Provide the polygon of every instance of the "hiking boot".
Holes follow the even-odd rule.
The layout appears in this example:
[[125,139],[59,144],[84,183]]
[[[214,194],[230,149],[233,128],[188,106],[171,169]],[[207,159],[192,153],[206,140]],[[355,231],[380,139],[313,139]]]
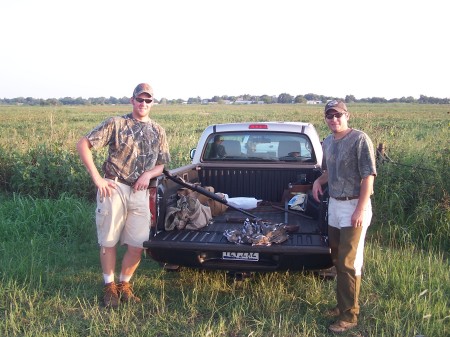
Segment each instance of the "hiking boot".
[[338,307],[336,305],[336,307],[329,309],[325,311],[325,315],[329,317],[338,317],[340,315],[340,311]]
[[337,321],[329,326],[328,329],[333,332],[336,333],[340,333],[345,332],[357,326],[357,323],[355,322],[353,323],[340,320]]
[[114,281],[113,282],[105,284],[105,285],[103,289],[104,293],[103,301],[106,308],[117,308],[119,304],[119,297],[118,288]]
[[123,281],[118,284],[118,291],[120,295],[120,298],[122,302],[133,303],[138,303],[142,300],[138,297],[133,294],[131,284],[128,282]]

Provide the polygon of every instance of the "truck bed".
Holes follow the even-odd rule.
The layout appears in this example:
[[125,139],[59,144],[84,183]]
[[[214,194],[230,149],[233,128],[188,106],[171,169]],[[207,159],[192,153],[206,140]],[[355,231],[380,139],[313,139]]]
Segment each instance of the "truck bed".
[[[246,215],[238,211],[229,209],[223,214],[214,218],[213,223],[199,230],[177,230],[160,232],[144,243],[144,247],[148,248],[150,253],[155,260],[199,268],[212,269],[224,269],[246,271],[299,269],[323,269],[331,266],[330,251],[326,241],[326,236],[319,233],[318,221],[307,217],[303,213],[285,212],[283,203],[264,203],[255,209],[248,211],[259,218],[274,224],[283,223],[291,225],[299,225],[298,231],[289,234],[288,240],[281,243],[268,246],[253,246],[249,244],[238,244],[229,242],[223,234],[226,229],[237,229],[242,228]],[[231,253],[236,256],[236,260],[224,259],[224,253]],[[251,260],[256,252],[258,256],[258,261]]]

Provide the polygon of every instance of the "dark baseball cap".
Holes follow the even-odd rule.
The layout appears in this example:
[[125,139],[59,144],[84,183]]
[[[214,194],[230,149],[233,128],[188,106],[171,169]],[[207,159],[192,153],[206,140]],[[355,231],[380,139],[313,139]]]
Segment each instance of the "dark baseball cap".
[[133,92],[133,97],[136,97],[143,93],[146,93],[150,95],[150,97],[153,97],[153,90],[151,86],[149,84],[145,83],[141,83],[137,85]]
[[332,100],[327,103],[325,107],[325,113],[326,115],[329,110],[334,110],[341,113],[348,113],[348,111],[346,105],[343,101],[337,100]]

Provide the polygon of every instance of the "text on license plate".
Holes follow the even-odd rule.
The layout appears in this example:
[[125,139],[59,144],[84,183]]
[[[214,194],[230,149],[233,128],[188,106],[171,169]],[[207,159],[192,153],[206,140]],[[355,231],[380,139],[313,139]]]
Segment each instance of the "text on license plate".
[[238,260],[255,261],[259,261],[259,253],[255,252],[223,252],[222,255],[222,259],[227,260]]

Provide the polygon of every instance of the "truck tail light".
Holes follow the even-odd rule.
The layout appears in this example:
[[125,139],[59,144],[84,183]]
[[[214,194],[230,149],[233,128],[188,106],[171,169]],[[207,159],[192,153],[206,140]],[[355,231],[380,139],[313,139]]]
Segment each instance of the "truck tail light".
[[151,228],[156,228],[156,215],[157,207],[156,203],[157,191],[156,187],[150,187],[149,190],[149,207],[151,214],[151,219],[150,224]]
[[268,125],[266,124],[250,124],[249,127],[249,129],[268,129]]

